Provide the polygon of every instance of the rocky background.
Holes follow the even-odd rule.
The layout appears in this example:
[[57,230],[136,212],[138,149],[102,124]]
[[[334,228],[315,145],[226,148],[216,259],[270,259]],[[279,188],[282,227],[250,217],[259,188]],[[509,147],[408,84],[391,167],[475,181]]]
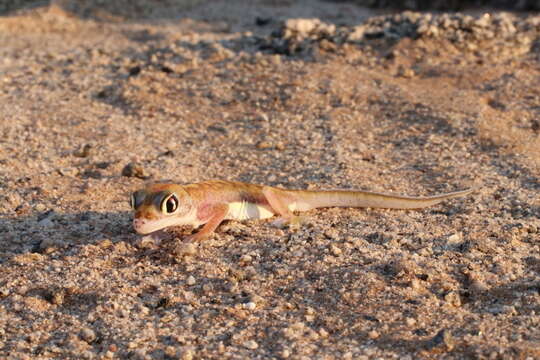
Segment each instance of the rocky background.
[[[21,9],[44,6],[50,4],[55,4],[65,8],[78,9],[79,15],[88,15],[84,10],[93,10],[98,8],[117,15],[132,16],[139,18],[148,16],[160,8],[179,7],[183,10],[204,0],[117,0],[113,1],[95,0],[3,0],[0,4],[0,13],[6,13]],[[413,10],[449,10],[454,11],[486,7],[490,9],[505,10],[534,11],[540,9],[540,0],[534,0],[419,0],[352,0],[347,2],[370,8]],[[283,5],[298,2],[294,0],[268,0],[264,2],[269,5]],[[348,3],[343,0],[328,0],[328,2],[341,3]]]
[[[143,0],[129,1],[2,1],[0,35],[0,359],[189,359],[268,358],[293,359],[540,358],[540,16],[533,12],[538,2],[444,2],[464,12],[441,12],[443,2],[432,2],[434,13],[387,9],[388,2]],[[352,188],[422,196],[476,186],[474,194],[418,211],[367,209],[321,209],[307,213],[308,220],[299,230],[274,227],[267,221],[227,222],[209,240],[192,246],[181,242],[193,229],[175,227],[164,240],[138,236],[132,230],[128,194],[150,182],[168,180],[186,184],[214,178],[260,183],[291,188]],[[428,1],[407,1],[396,7],[424,9]]]

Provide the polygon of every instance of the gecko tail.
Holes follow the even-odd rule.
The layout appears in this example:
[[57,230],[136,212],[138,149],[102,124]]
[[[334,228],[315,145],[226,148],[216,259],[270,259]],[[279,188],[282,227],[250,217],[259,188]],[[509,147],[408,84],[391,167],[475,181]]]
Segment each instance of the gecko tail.
[[462,190],[448,193],[422,197],[412,197],[374,192],[362,191],[335,190],[331,191],[300,191],[296,193],[297,199],[297,204],[296,209],[302,211],[318,208],[331,207],[354,207],[363,208],[367,207],[376,208],[401,209],[417,209],[431,206],[448,199],[464,196],[474,191],[475,188]]

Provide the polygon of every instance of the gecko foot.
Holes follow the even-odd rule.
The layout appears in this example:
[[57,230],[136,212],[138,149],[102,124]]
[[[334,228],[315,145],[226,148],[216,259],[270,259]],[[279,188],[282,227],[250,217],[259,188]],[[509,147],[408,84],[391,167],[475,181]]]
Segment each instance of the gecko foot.
[[287,226],[292,229],[297,229],[306,221],[306,217],[302,216],[293,216],[289,217],[280,217],[271,223],[272,225],[273,226],[281,228]]

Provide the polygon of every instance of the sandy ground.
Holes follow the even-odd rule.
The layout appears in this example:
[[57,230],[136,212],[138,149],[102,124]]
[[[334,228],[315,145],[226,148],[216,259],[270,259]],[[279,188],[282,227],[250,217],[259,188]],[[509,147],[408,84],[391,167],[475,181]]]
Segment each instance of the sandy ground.
[[[262,1],[171,2],[153,7],[152,16],[137,16],[137,6],[125,13],[91,4],[83,9],[66,2],[0,16],[0,359],[217,359],[268,358],[291,359],[540,358],[540,18],[527,14],[482,16],[483,9],[472,12],[473,18],[447,16],[427,18],[415,13],[377,18],[375,12],[346,2]],[[299,230],[271,226],[270,221],[229,222],[222,225],[213,238],[179,252],[178,245],[190,229],[172,229],[170,238],[159,242],[133,233],[128,194],[149,182],[170,179],[183,184],[216,178],[295,188],[354,188],[422,196],[479,185],[475,194],[419,211],[363,209],[324,209],[308,212],[309,221]],[[307,21],[283,21],[296,18],[319,18]]]

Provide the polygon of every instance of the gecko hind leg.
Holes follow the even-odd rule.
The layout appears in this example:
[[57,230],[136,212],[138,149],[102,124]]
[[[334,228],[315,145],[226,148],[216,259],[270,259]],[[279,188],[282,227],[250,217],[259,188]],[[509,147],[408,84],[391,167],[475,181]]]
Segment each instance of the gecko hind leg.
[[302,223],[305,222],[305,217],[296,215],[290,210],[289,205],[296,200],[290,194],[281,190],[266,186],[261,190],[272,208],[277,214],[279,218],[271,223],[274,225],[280,227],[287,225],[292,228],[299,228]]

